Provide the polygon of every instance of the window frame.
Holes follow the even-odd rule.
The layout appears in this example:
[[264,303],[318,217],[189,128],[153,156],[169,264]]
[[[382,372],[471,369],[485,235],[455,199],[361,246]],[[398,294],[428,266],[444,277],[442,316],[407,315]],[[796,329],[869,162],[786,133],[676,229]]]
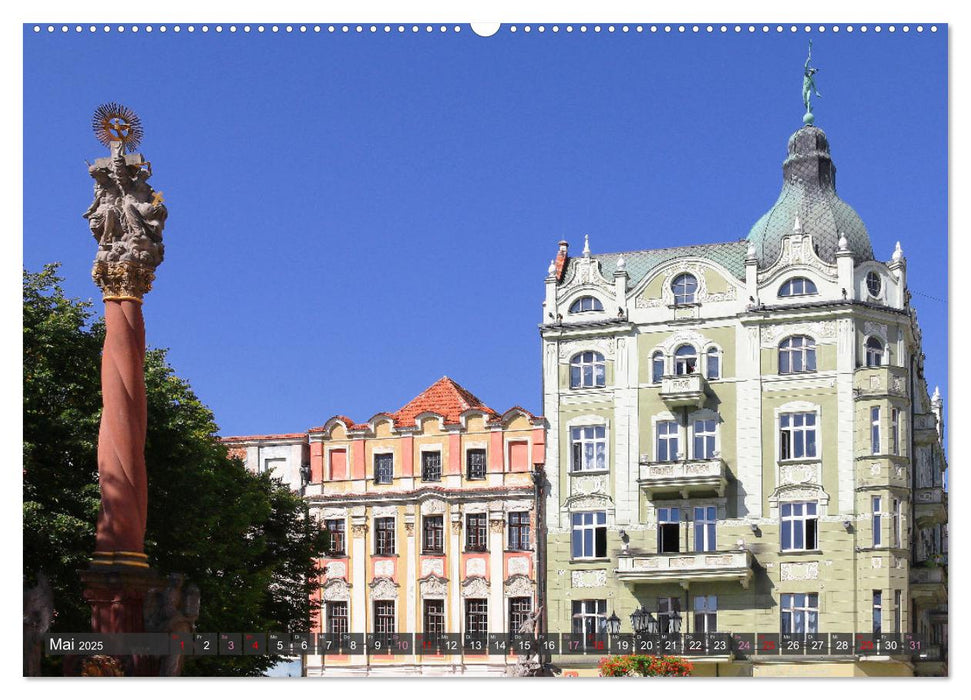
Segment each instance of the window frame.
[[881,429],[881,414],[880,405],[870,406],[870,429],[871,455],[876,455],[881,454]]
[[[690,376],[699,372],[700,357],[698,351],[692,343],[682,343],[675,351],[673,356],[674,360],[674,376]],[[682,354],[682,350],[688,351]]]
[[[327,551],[327,556],[332,557],[341,557],[346,556],[346,518],[333,518],[324,520],[324,528],[329,532],[329,545]],[[330,527],[333,523],[336,527]],[[334,546],[339,543],[340,547]]]
[[[680,447],[680,425],[676,420],[668,419],[664,419],[655,421],[655,462],[660,463],[678,462],[681,454]],[[662,443],[665,448],[662,450]]]
[[[326,623],[325,628],[328,634],[334,635],[347,634],[349,631],[349,601],[325,601],[325,613]],[[335,614],[341,608],[344,608],[341,614]]]
[[[880,299],[884,286],[882,277],[878,272],[871,270],[865,274],[864,282],[866,289],[870,297],[876,299]],[[876,291],[873,290],[875,280]]]
[[891,407],[890,414],[890,428],[891,454],[898,456],[900,455],[900,410],[895,407]]
[[882,622],[883,602],[881,589],[872,589],[872,596],[871,618],[872,624],[872,634],[876,636],[882,634]]
[[[693,622],[693,632],[709,633],[713,633],[717,632],[717,595],[706,594],[704,595],[695,595],[692,602]],[[699,620],[703,623],[699,625]]]
[[437,599],[429,598],[423,600],[422,617],[423,633],[427,635],[444,635],[446,632],[446,618],[445,603],[444,599]]
[[[819,416],[817,411],[809,410],[792,410],[778,413],[779,456],[779,462],[814,460],[820,459],[819,450]],[[801,448],[802,454],[795,454],[800,446],[800,439],[801,435]],[[801,425],[796,425],[797,421],[801,421]]]
[[[672,554],[681,553],[682,549],[681,536],[681,506],[666,506],[657,508],[656,515],[657,550],[658,554]],[[675,549],[668,548],[673,543]],[[673,537],[670,533],[674,533]]]
[[[393,516],[374,517],[375,538],[374,536],[374,556],[391,556],[396,554],[396,518]],[[390,527],[387,525],[390,520]]]
[[683,306],[697,303],[697,294],[699,286],[698,280],[696,276],[688,272],[681,272],[672,279],[670,286],[673,296],[675,306]]
[[583,599],[572,601],[571,610],[571,631],[574,635],[579,634],[586,638],[594,635],[603,634],[606,630],[606,599]]
[[[570,443],[571,453],[570,462],[571,472],[582,472],[586,473],[599,472],[605,472],[609,470],[607,434],[607,426],[603,424],[595,424],[593,425],[584,425],[570,426]],[[592,445],[592,466],[585,466],[587,454],[586,444]],[[602,455],[603,466],[599,466],[597,458]],[[592,435],[587,435],[585,431],[592,431]],[[602,450],[597,451],[600,446]]]
[[571,560],[590,560],[603,559],[607,557],[607,525],[606,510],[596,511],[579,511],[571,513]]
[[[376,452],[372,454],[373,478],[375,484],[386,485],[392,484],[394,479],[394,452]],[[389,462],[387,474],[385,474],[385,460]]]
[[513,634],[517,633],[524,622],[533,611],[533,601],[531,596],[515,596],[508,599],[508,633]]
[[[716,417],[692,418],[692,460],[710,460],[715,459],[715,455],[718,451],[718,420]],[[698,450],[699,440],[702,441],[703,449],[700,455]],[[698,431],[698,423],[704,424],[702,433]]]
[[[466,449],[465,455],[466,467],[466,480],[474,480],[478,481],[487,479],[488,471],[487,449],[482,447],[470,448]],[[475,466],[476,471],[473,473],[473,462],[478,460],[481,456],[481,465],[477,464]]]
[[665,375],[665,355],[661,350],[657,350],[652,354],[651,359],[652,384],[661,384]]
[[882,496],[871,496],[871,517],[872,545],[874,548],[882,546]]
[[892,502],[891,524],[892,530],[891,535],[892,546],[900,549],[902,540],[902,501],[898,498],[892,498]]
[[[705,353],[705,378],[710,381],[715,381],[722,378],[722,351],[718,348],[714,346],[710,346]],[[711,370],[714,366],[714,372]]]
[[574,354],[570,361],[570,389],[602,388],[606,386],[606,360],[603,354],[595,350],[585,350]]
[[[421,480],[431,482],[440,482],[442,479],[442,469],[441,450],[423,450],[420,452],[421,460]],[[435,466],[427,463],[427,461],[437,457],[437,478],[428,478],[430,475],[434,477],[434,469],[430,468]]]
[[[717,506],[693,506],[693,543],[695,552],[717,552],[717,523],[718,519]],[[699,510],[702,515],[699,519]]]
[[465,552],[489,552],[489,534],[488,513],[482,513],[466,513],[465,521]]
[[[578,297],[571,304],[568,313],[572,314],[583,313],[587,313],[604,312],[604,307],[602,301],[597,297],[589,294]],[[590,308],[583,308],[587,302],[591,302],[589,304]]]
[[484,636],[488,635],[488,607],[489,600],[486,598],[466,598],[465,602],[463,619],[464,625],[464,634],[470,636]]
[[678,596],[667,596],[663,597],[658,597],[658,628],[661,635],[668,634],[675,634],[681,632],[681,628],[683,621],[681,606],[681,598]]
[[[778,371],[779,375],[804,374],[814,373],[818,371],[815,339],[806,335],[792,335],[781,340],[778,346]],[[799,358],[798,362],[802,369],[794,369],[795,363],[794,358]]]
[[[782,552],[817,551],[819,546],[819,506],[817,501],[789,501],[779,504],[780,532],[780,548]],[[797,546],[797,539],[801,541],[800,546]],[[798,507],[800,513],[795,512]],[[810,547],[810,533],[812,542]],[[787,536],[787,523],[788,525],[788,539]]]
[[529,511],[511,511],[507,513],[507,547],[509,551],[531,551],[531,520]]
[[[784,593],[780,595],[780,633],[799,634],[819,634],[819,616],[818,592],[816,593]],[[802,630],[798,629],[799,625],[795,624],[800,620],[798,616],[802,616]]]
[[884,354],[886,351],[886,346],[880,339],[874,336],[869,336],[864,343],[865,359],[865,367],[879,367],[884,366]]
[[[816,284],[810,279],[804,276],[796,276],[788,279],[780,286],[778,296],[784,298],[802,296],[818,295],[818,290]],[[795,283],[801,282],[802,291],[795,291]],[[808,292],[807,288],[812,290]]]
[[444,554],[444,515],[422,515],[422,554]]
[[[372,607],[373,615],[373,629],[375,635],[394,635],[397,629],[396,620],[396,601],[392,600],[375,600]],[[390,606],[390,613],[387,611]]]

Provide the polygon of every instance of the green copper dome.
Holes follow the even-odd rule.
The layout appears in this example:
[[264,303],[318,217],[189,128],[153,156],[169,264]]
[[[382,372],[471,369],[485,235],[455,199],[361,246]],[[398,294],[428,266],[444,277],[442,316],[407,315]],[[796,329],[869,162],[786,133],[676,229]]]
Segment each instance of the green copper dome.
[[760,267],[772,266],[781,253],[783,237],[793,233],[797,218],[803,234],[812,234],[818,257],[827,262],[834,263],[841,235],[846,237],[848,247],[854,254],[856,262],[873,259],[872,247],[865,225],[853,208],[838,197],[835,186],[836,168],[831,159],[828,141],[824,132],[816,126],[808,125],[795,132],[788,141],[788,157],[783,164],[784,180],[782,190],[775,204],[757,221],[746,238],[754,246]]

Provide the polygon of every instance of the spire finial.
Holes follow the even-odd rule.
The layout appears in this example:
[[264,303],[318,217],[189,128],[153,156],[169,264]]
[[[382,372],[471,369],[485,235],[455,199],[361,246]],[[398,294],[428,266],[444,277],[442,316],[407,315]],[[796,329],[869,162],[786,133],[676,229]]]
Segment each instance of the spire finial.
[[845,234],[841,233],[838,242],[838,247],[840,251],[848,250],[848,242]]
[[803,118],[804,125],[812,125],[814,121],[814,116],[812,110],[812,106],[811,99],[814,92],[816,97],[822,97],[815,86],[814,75],[820,69],[810,66],[812,41],[810,39],[808,54],[804,67],[804,77],[802,91],[803,100],[806,112]]
[[801,223],[798,214],[796,214],[794,219],[793,230],[794,233],[800,233],[802,229]]
[[932,396],[931,400],[933,404],[941,404],[941,396],[940,391],[938,386],[936,386]]
[[892,260],[895,262],[899,262],[903,258],[903,254],[900,242],[896,241],[895,249],[892,255]]
[[550,276],[554,276],[556,272],[556,267],[555,260],[551,260],[550,264],[548,268],[548,275]]
[[590,257],[591,254],[589,242],[589,236],[587,233],[584,238],[585,238],[583,253],[583,257]]
[[626,268],[626,262],[623,256],[624,255],[620,255],[617,260],[616,264],[616,268],[618,272],[623,272]]

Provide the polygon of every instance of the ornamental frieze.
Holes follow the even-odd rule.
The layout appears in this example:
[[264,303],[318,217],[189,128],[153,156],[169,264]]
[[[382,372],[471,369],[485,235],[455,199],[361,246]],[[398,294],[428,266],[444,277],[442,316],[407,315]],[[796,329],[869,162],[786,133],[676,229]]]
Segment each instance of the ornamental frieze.
[[575,495],[587,495],[597,493],[606,495],[607,487],[607,480],[605,475],[598,476],[581,476],[571,477],[571,493]]
[[444,577],[444,564],[442,559],[423,558],[421,561],[421,577],[423,578],[432,575],[440,577]]
[[591,338],[589,339],[566,341],[561,342],[559,346],[559,359],[561,363],[567,363],[578,353],[585,351],[596,351],[600,353],[607,359],[613,360],[615,345],[609,338]]
[[576,570],[571,572],[571,587],[576,588],[582,588],[601,587],[606,585],[607,581],[607,573],[606,569],[595,569],[593,570]]
[[337,519],[346,518],[347,514],[347,509],[345,508],[325,507],[322,512],[322,517],[325,519]]
[[376,578],[369,584],[371,600],[395,600],[397,597],[397,590],[399,586],[393,582],[390,578],[383,577]]
[[488,598],[489,594],[489,584],[483,577],[478,576],[468,578],[462,582],[462,596],[467,599],[482,598]]
[[346,563],[342,561],[335,561],[327,563],[325,567],[325,575],[328,579],[337,578],[346,578]]
[[888,328],[886,324],[881,324],[870,321],[866,321],[864,325],[864,334],[867,336],[875,336],[886,343],[888,340]]
[[811,562],[782,562],[780,566],[781,581],[806,580],[814,580],[818,579],[818,562],[813,561]]
[[350,585],[342,578],[335,578],[327,581],[323,588],[322,596],[325,601],[346,601],[350,599]]
[[818,321],[788,324],[770,325],[762,326],[762,347],[776,347],[779,341],[786,337],[798,335],[805,335],[814,339],[817,343],[821,340],[836,339],[836,321],[828,320],[826,321]]
[[524,556],[510,557],[507,562],[507,570],[510,577],[517,575],[528,575],[530,569],[529,558]]
[[515,575],[504,581],[504,595],[507,597],[533,597],[535,586],[533,582],[524,575]]
[[447,587],[447,579],[434,575],[430,575],[419,580],[419,587],[421,598],[445,598]]
[[614,291],[612,283],[605,279],[602,275],[598,261],[592,258],[576,258],[573,266],[571,275],[563,281],[559,288],[557,299],[559,301],[576,291],[575,287],[587,286],[593,289],[598,289],[607,294],[612,295]]
[[443,514],[446,510],[446,506],[445,502],[439,499],[426,499],[421,504],[421,512],[423,515],[434,514]]

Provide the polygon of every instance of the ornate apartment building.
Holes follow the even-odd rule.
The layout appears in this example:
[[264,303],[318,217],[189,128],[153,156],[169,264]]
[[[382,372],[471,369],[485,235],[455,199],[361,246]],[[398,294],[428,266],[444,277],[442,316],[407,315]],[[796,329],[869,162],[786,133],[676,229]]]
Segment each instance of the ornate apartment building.
[[[946,642],[946,501],[941,396],[928,394],[920,329],[907,286],[906,261],[900,246],[876,260],[864,222],[835,192],[835,170],[825,132],[809,124],[790,136],[779,199],[755,224],[744,241],[593,255],[587,242],[581,255],[572,258],[564,241],[548,272],[542,325],[544,413],[547,419],[547,629],[551,632],[600,632],[613,614],[621,620],[621,632],[631,633],[634,612],[665,630],[753,633],[921,632],[939,647]],[[903,675],[944,673],[946,656],[929,653],[924,660],[893,656],[697,658],[695,675]],[[552,658],[553,664],[573,674],[596,675],[597,656]]]

